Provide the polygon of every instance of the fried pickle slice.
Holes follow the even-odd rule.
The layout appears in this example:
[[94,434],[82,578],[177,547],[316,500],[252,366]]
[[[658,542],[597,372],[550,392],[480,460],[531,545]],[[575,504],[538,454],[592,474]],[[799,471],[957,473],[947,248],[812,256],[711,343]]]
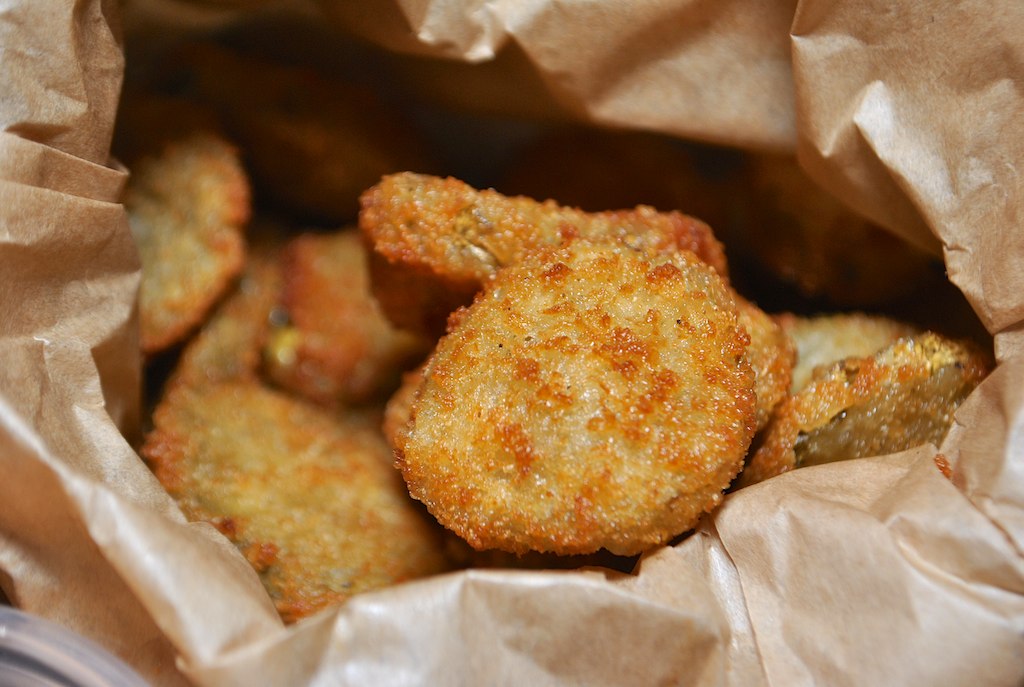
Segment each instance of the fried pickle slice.
[[501,268],[514,264],[541,248],[556,246],[578,237],[590,240],[616,240],[635,248],[657,252],[690,250],[724,276],[727,271],[724,251],[706,223],[678,212],[659,212],[646,205],[627,210],[592,213],[561,206],[550,200],[541,202],[525,197],[507,197],[493,190],[477,190],[458,180],[411,173],[389,175],[361,195],[360,227],[373,251],[371,270],[374,291],[388,317],[403,328],[440,332],[447,314],[470,301],[477,290]]
[[405,430],[397,432],[397,460],[411,492],[439,521],[476,548],[580,554],[604,549],[629,556],[657,545],[693,527],[700,515],[713,508],[740,467],[754,431],[754,376],[745,355],[749,337],[739,325],[735,301],[723,279],[690,252],[651,256],[620,244],[574,241],[560,249],[532,255],[498,272],[470,306],[453,315],[451,328],[427,363]]
[[777,321],[753,303],[734,293],[738,309],[739,325],[749,334],[750,342],[747,351],[747,359],[755,374],[756,412],[756,427],[758,432],[766,426],[774,409],[788,394],[796,356],[795,345]]
[[333,78],[311,67],[283,64],[210,43],[192,43],[173,56],[174,68],[183,71],[187,90],[198,100],[216,109],[229,133],[245,151],[247,167],[260,194],[303,218],[336,224],[353,221],[357,213],[359,194],[386,174],[409,169],[426,170],[431,166],[426,148],[410,124],[396,109],[386,105],[371,90],[343,80]]
[[807,386],[780,405],[767,429],[763,440],[738,480],[738,486],[748,486],[795,468],[902,451],[927,442],[940,443],[952,421],[954,412],[961,402],[989,371],[990,365],[985,355],[971,345],[926,332],[920,335],[901,339],[872,357],[848,358],[815,372]]
[[250,251],[245,270],[238,282],[236,289],[217,309],[213,315],[182,352],[169,383],[197,388],[229,380],[258,381],[263,348],[268,337],[272,314],[280,299],[282,287],[282,272],[278,247],[272,243],[255,245]]
[[245,252],[244,231],[250,215],[250,194],[248,182],[233,146],[215,135],[196,133],[168,144],[158,156],[142,158],[133,172],[123,198],[130,225],[141,255],[142,275],[139,297],[142,350],[149,355],[184,339],[203,319],[215,303],[229,288],[243,266]]
[[916,326],[883,316],[860,313],[842,313],[804,317],[787,313],[779,316],[778,321],[796,348],[797,356],[792,375],[791,393],[795,393],[807,385],[816,369],[833,364],[848,357],[870,357],[900,339],[920,333]]
[[323,405],[358,403],[389,393],[398,385],[401,373],[424,358],[432,343],[424,337],[396,329],[382,313],[370,290],[365,248],[357,231],[346,230],[331,234],[305,234],[292,240],[284,252],[285,283],[282,304],[289,323],[272,329],[265,356],[268,375],[281,386]]
[[284,621],[292,622],[366,591],[439,572],[448,567],[436,529],[408,496],[377,426],[367,423],[363,417],[333,414],[250,381],[228,381],[198,389],[182,384],[171,389],[154,415],[155,428],[148,436],[142,451],[161,483],[169,490],[189,519],[209,521],[232,540],[256,570]]

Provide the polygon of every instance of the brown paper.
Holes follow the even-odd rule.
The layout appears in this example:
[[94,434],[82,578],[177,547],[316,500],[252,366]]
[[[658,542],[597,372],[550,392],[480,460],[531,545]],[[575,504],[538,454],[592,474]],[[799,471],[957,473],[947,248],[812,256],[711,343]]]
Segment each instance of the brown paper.
[[1019,333],[1024,319],[1021,131],[1024,18],[1014,3],[802,3],[600,2],[320,2],[325,16],[392,50],[489,64],[422,63],[438,84],[493,74],[514,94],[517,70],[526,70],[545,112],[742,146],[793,149],[819,182],[853,207],[916,243],[944,252],[951,279],[963,289],[996,339],[1000,366],[965,403],[941,451],[955,467],[951,482],[934,467],[934,446],[880,458],[806,468],[735,493],[680,544],[648,553],[633,576],[600,571],[564,572],[471,571],[451,574],[356,597],[341,607],[285,629],[246,561],[210,526],[188,524],[122,436],[137,436],[139,359],[134,304],[139,264],[118,198],[126,172],[106,164],[121,72],[118,5],[101,0],[49,3],[19,0],[0,13],[0,356],[0,587],[13,603],[84,632],[130,662],[155,684],[398,684],[1019,684],[1024,673],[1024,366]]

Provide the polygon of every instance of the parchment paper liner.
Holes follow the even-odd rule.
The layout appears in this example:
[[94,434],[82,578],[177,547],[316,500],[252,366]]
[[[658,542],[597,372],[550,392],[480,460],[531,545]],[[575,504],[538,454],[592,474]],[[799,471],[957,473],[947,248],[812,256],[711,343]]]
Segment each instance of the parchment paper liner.
[[557,684],[1017,684],[1024,673],[1024,571],[1022,564],[1024,477],[1024,362],[1017,356],[1024,301],[1021,159],[1023,9],[1011,3],[800,3],[796,8],[765,3],[498,3],[322,3],[326,15],[392,49],[478,60],[515,52],[556,106],[569,115],[750,147],[796,148],[811,175],[846,202],[920,246],[943,250],[952,280],[963,289],[996,339],[1001,366],[964,405],[942,450],[955,466],[951,483],[934,466],[935,449],[801,470],[734,494],[682,544],[650,553],[636,574],[469,571],[374,593],[288,629],[282,627],[251,569],[211,527],[187,524],[122,438],[138,432],[138,365],[134,300],[138,265],[118,198],[125,171],[106,165],[120,76],[118,7],[112,2],[42,3],[20,0],[0,14],[0,123],[0,457],[0,585],[13,602],[90,635],[126,659],[156,683],[175,684],[186,675],[199,684]]

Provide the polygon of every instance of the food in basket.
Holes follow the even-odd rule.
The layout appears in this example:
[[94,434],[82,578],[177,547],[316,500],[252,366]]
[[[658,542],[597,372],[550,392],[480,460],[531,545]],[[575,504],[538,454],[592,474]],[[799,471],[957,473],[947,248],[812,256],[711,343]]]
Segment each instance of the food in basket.
[[290,241],[284,252],[284,281],[279,317],[286,321],[272,328],[265,355],[268,376],[279,385],[323,405],[351,404],[365,402],[389,393],[397,386],[401,372],[418,363],[426,356],[432,342],[425,337],[396,329],[383,315],[370,292],[366,253],[358,232],[353,229],[327,233],[306,233]]
[[202,322],[209,310],[228,289],[243,266],[245,250],[244,231],[250,215],[250,188],[235,147],[214,133],[193,133],[170,142],[156,155],[142,158],[135,166],[123,199],[133,234],[139,247],[143,269],[139,300],[143,352],[154,353],[181,341]]
[[749,337],[739,325],[735,299],[722,277],[690,252],[646,253],[618,243],[575,240],[556,251],[541,251],[497,272],[471,306],[453,316],[451,328],[428,361],[404,431],[398,432],[397,461],[412,494],[443,524],[477,548],[576,554],[605,549],[624,556],[656,546],[693,527],[700,515],[716,505],[740,467],[754,431],[754,376],[745,354]]
[[902,451],[927,442],[939,443],[945,435],[960,403],[988,373],[990,366],[986,356],[969,343],[948,339],[932,332],[900,339],[873,356],[846,358],[827,368],[819,368],[805,387],[786,400],[777,408],[761,442],[738,480],[739,486],[748,486],[795,468]]
[[780,314],[776,318],[786,334],[794,343],[797,354],[797,361],[792,371],[791,391],[795,393],[807,385],[816,369],[833,364],[848,357],[869,357],[901,338],[918,333],[919,329],[910,323],[883,316],[857,312],[828,314],[813,316],[799,316],[789,313]]
[[210,521],[232,540],[258,573],[283,619],[291,622],[364,591],[448,569],[436,527],[411,500],[391,462],[391,451],[380,432],[380,416],[371,410],[330,412],[265,386],[260,373],[261,352],[266,339],[270,315],[280,296],[281,268],[273,251],[256,249],[237,291],[186,349],[153,416],[154,426],[140,451],[189,519]]
[[518,262],[541,247],[559,245],[575,237],[618,240],[637,249],[672,252],[689,249],[723,275],[728,272],[723,248],[705,222],[678,212],[660,212],[644,205],[631,210],[590,213],[524,197],[509,198],[493,190],[477,190],[460,180],[410,173],[389,175],[361,196],[360,227],[373,250],[371,272],[374,292],[388,316],[400,326],[441,333],[448,313],[465,304],[499,268]]

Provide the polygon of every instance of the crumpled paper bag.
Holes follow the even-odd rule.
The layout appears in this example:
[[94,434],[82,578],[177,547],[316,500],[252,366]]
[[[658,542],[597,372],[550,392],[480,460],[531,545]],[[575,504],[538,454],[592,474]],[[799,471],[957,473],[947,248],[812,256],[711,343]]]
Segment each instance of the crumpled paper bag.
[[[1019,684],[1024,673],[1024,368],[1020,339],[1024,302],[1024,187],[1018,170],[1024,158],[1024,8],[1010,2],[717,3],[689,0],[620,3],[546,0],[516,2],[381,0],[356,4],[327,0],[303,8],[392,51],[439,58],[411,65],[453,100],[474,83],[530,84],[544,112],[743,147],[796,150],[811,176],[849,205],[921,247],[943,253],[951,280],[965,292],[995,341],[999,367],[963,405],[941,451],[954,467],[949,481],[934,467],[938,449],[928,445],[902,454],[803,469],[733,494],[682,543],[648,553],[633,576],[598,570],[571,572],[465,571],[357,597],[341,608],[284,628],[247,563],[208,525],[187,523],[130,447],[139,427],[139,363],[135,307],[138,261],[118,198],[127,173],[108,158],[122,72],[121,6],[113,0],[9,1],[0,12],[0,448],[0,588],[14,604],[86,633],[129,662],[155,684],[787,684]],[[244,14],[268,3],[203,1]]]

